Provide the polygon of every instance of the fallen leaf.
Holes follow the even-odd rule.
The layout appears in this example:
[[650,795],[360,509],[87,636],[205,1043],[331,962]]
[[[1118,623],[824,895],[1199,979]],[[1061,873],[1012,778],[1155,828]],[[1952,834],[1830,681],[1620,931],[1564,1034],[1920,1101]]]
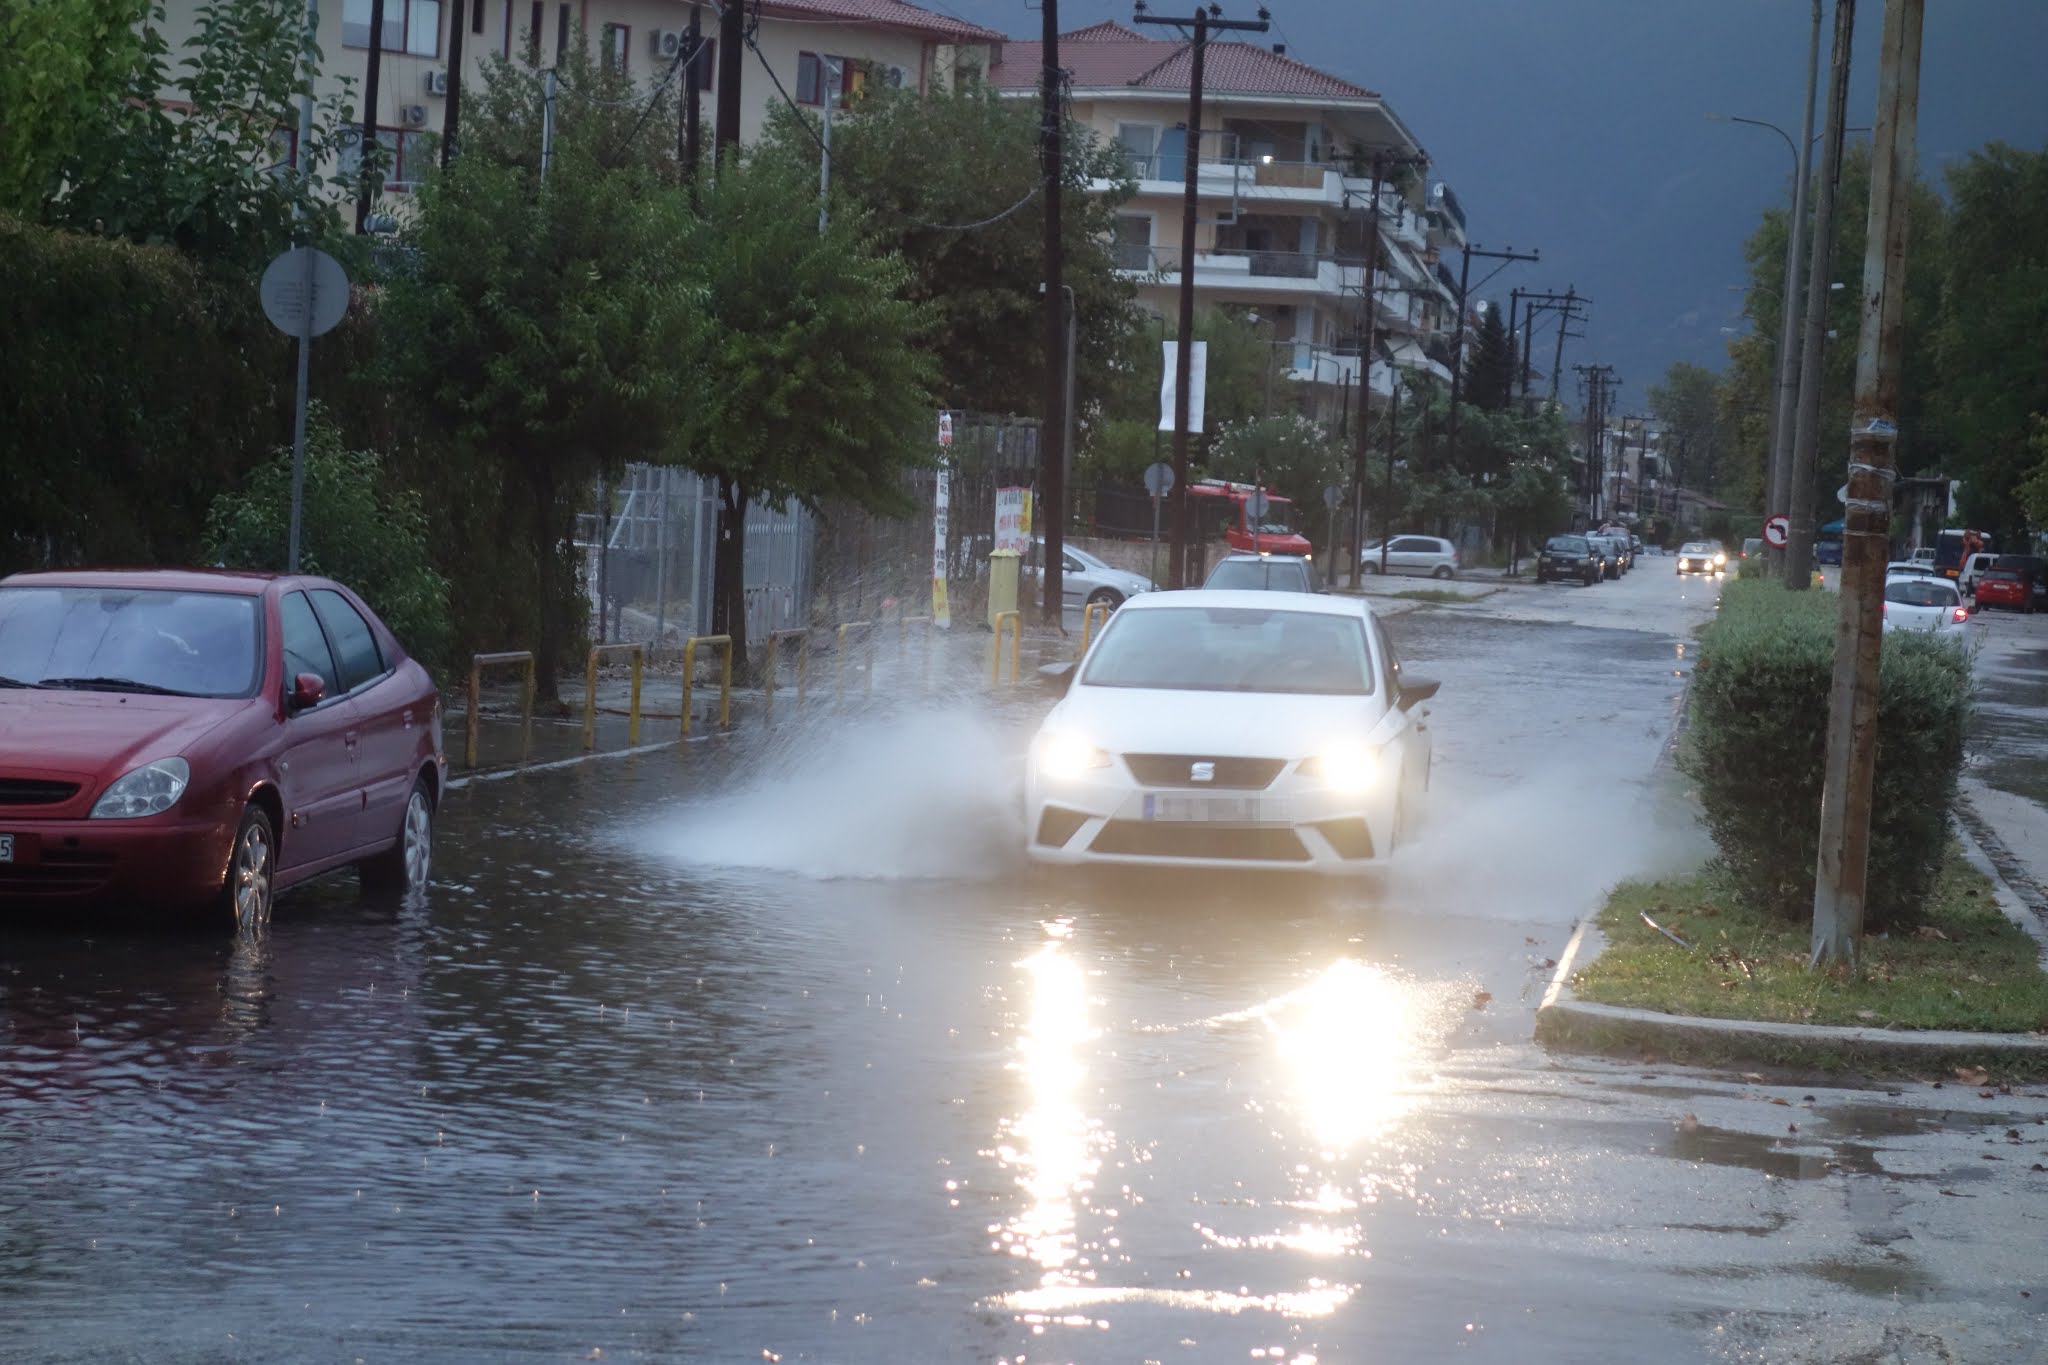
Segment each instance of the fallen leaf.
[[1490,992],[1478,991],[1472,995],[1472,1008],[1476,1010],[1483,1010],[1493,997]]
[[1759,1073],[1742,1073],[1742,1080],[1755,1083],[1763,1083],[1764,1077]]
[[1954,1075],[1958,1081],[1971,1086],[1982,1086],[1988,1084],[1989,1078],[1988,1072],[1982,1067],[1955,1068]]
[[1873,1010],[1859,1010],[1855,1012],[1857,1018],[1865,1020],[1874,1020],[1879,1017],[1877,1012]]
[[1772,1097],[1769,1102],[1775,1106],[1790,1107],[1791,1102],[1785,1099],[1778,1097]]
[[1975,1195],[1963,1194],[1953,1190],[1945,1189],[1941,1189],[1938,1193],[1946,1197],[1967,1198],[1975,1198]]
[[1787,1132],[1795,1134],[1799,1131],[1799,1127],[1797,1123],[1789,1124]]
[[1995,1097],[1995,1092],[1991,1090],[1987,1089],[1978,1092],[1979,1098],[1991,1099]]
[[1921,926],[1916,932],[1918,937],[1925,939],[1947,940],[1948,936],[1939,929],[1933,926]]
[[2031,1169],[2035,1172],[2048,1172],[2048,1166],[2041,1163],[2034,1163]]
[[1814,1103],[1816,1100],[1816,1096],[1810,1094],[1802,1096],[1802,1101],[1806,1103]]
[[1989,1153],[1980,1154],[1985,1161],[2003,1161],[2002,1157]]
[[[1686,1112],[1679,1122],[1679,1129],[1683,1132],[1691,1132],[1696,1130],[1700,1125],[1695,1113]],[[2035,1169],[2042,1169],[2037,1165]]]
[[2011,1141],[2019,1141],[2021,1136],[2019,1132],[2016,1128],[2011,1128],[2006,1131],[2006,1137]]

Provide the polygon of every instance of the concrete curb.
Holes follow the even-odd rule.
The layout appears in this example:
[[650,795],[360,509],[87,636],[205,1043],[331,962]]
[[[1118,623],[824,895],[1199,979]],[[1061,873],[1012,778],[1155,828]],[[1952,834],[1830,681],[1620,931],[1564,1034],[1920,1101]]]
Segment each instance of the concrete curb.
[[[1537,1012],[1534,1038],[1554,1050],[1629,1055],[1652,1052],[1672,1060],[1708,1064],[1738,1063],[1857,1069],[1868,1074],[1924,1074],[1984,1066],[2006,1079],[2048,1077],[2048,1036],[1951,1030],[1900,1030],[1834,1025],[1814,1025],[1674,1015],[1657,1011],[1579,1001],[1569,983],[1582,949],[1589,963],[1605,945],[1592,912],[1582,918],[1567,946]],[[1961,819],[1956,830],[1970,861],[1991,878],[2000,908],[2048,950],[2048,936]]]

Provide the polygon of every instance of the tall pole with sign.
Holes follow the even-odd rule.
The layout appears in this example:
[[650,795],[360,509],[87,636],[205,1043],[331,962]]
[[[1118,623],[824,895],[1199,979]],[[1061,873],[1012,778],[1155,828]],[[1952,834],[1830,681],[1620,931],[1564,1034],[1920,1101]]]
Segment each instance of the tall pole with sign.
[[946,454],[953,441],[952,417],[948,411],[939,415],[937,441],[942,451],[935,479],[932,602],[933,625],[940,629],[950,629],[950,620],[947,586],[949,563],[948,542],[949,500],[949,468]]

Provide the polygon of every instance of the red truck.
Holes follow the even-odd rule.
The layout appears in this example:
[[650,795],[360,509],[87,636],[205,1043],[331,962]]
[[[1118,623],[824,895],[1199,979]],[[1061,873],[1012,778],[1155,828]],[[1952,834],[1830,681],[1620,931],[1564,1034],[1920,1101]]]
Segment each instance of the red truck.
[[1247,513],[1249,500],[1259,489],[1255,485],[1217,480],[1197,480],[1190,483],[1187,490],[1194,516],[1205,537],[1221,527],[1232,550],[1308,557],[1313,551],[1309,541],[1292,527],[1292,500],[1267,492],[1265,515],[1255,521]]

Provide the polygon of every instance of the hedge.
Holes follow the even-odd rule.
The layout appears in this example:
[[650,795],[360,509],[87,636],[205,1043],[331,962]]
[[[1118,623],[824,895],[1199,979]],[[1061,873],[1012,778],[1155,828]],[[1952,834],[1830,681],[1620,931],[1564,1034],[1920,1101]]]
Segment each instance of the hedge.
[[[1689,699],[1689,732],[1679,763],[1698,785],[1703,818],[1740,895],[1756,906],[1797,920],[1811,916],[1838,597],[1819,590],[1793,594],[1774,581],[1738,580],[1725,586],[1717,618],[1704,630]],[[1898,633],[1885,638],[1880,679],[1879,730],[1865,929],[1874,932],[1914,923],[1939,870],[1951,819],[1972,706],[1970,665],[1959,644],[1927,635]]]

